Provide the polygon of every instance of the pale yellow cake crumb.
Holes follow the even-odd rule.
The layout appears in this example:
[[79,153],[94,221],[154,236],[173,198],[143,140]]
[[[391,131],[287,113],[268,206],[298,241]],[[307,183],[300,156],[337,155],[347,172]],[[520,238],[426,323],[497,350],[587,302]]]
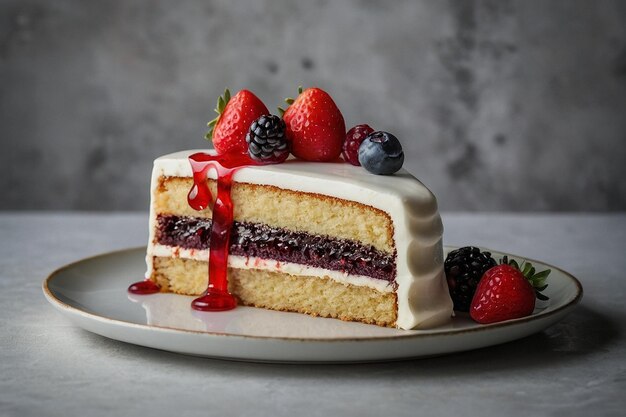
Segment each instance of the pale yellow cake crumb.
[[[348,321],[355,321],[382,326],[394,327],[397,317],[397,297],[395,293],[384,293],[368,287],[356,286],[340,283],[328,278],[289,275],[285,273],[248,269],[238,269],[228,268],[229,290],[245,305],[283,311],[289,311],[324,317],[336,318]],[[151,279],[159,284],[163,291],[189,295],[200,295],[207,287],[208,262],[180,258],[154,257],[153,262],[154,269]]]
[[[394,252],[393,222],[387,213],[367,205],[322,195],[287,190],[272,186],[243,183],[234,183],[231,194],[234,208],[234,217],[237,221],[267,224],[268,226],[352,240],[371,246],[388,253]],[[187,204],[187,195],[193,184],[192,178],[172,177],[161,177],[153,201],[155,213],[183,216],[211,218],[211,208],[201,211],[196,211]],[[209,185],[214,196],[216,188],[215,181],[209,179]]]

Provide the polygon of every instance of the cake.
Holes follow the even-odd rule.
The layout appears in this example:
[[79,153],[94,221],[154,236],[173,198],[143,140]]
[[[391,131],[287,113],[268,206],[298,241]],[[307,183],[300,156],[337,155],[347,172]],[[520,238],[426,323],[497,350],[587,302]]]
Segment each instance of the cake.
[[224,311],[243,305],[406,329],[435,327],[449,320],[452,314],[452,303],[444,274],[442,242],[442,225],[434,195],[402,167],[404,156],[400,142],[394,135],[363,124],[346,131],[343,116],[329,94],[318,88],[300,90],[296,99],[287,99],[288,108],[280,116],[271,115],[261,100],[248,90],[240,90],[232,99],[228,90],[218,100],[215,119],[208,123],[211,129],[207,135],[215,150],[178,152],[155,159],[151,182],[150,233],[148,242],[146,280],[129,286],[129,291],[136,294],[163,292],[200,296],[191,303],[192,308],[202,311]]
[[[291,159],[281,164],[244,167],[235,172],[232,193],[234,221],[228,261],[229,289],[243,305],[304,313],[405,329],[433,327],[447,321],[451,317],[452,306],[443,272],[442,225],[434,195],[420,182],[403,169],[392,177],[372,175],[362,168],[343,163],[308,162]],[[150,213],[150,232],[147,254],[147,278],[160,286],[161,291],[200,296],[206,288],[208,249],[212,212],[210,208],[196,212],[187,202],[187,194],[194,184],[188,157],[200,151],[183,151],[155,159],[152,177]],[[209,188],[216,194],[215,171],[208,171]]]

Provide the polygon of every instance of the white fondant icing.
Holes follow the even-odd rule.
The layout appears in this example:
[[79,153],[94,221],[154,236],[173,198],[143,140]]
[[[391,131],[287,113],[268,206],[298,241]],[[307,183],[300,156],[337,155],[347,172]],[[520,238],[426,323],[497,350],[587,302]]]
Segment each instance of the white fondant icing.
[[[305,162],[292,158],[281,164],[240,168],[234,175],[234,181],[263,185],[272,185],[284,189],[321,194],[369,205],[388,213],[392,220],[394,228],[394,237],[397,253],[397,287],[398,309],[397,328],[408,329],[433,327],[448,321],[452,315],[452,305],[443,270],[442,225],[434,195],[420,182],[404,169],[390,177],[371,174],[361,167],[342,162],[332,163]],[[152,199],[160,176],[192,177],[188,156],[197,152],[212,152],[208,150],[189,150],[163,156],[155,160],[152,176]],[[153,244],[156,219],[156,214],[151,203],[149,246]],[[152,256],[147,256],[148,269],[146,277],[152,274]],[[210,169],[209,178],[215,178],[215,172]]]

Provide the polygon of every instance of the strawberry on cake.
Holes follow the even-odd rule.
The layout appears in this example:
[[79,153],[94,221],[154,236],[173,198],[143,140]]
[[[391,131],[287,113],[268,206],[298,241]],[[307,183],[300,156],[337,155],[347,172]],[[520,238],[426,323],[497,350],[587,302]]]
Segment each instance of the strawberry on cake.
[[158,291],[200,296],[191,303],[193,308],[204,311],[217,311],[235,308],[237,304],[407,329],[433,327],[448,321],[452,314],[452,304],[443,269],[442,226],[434,195],[420,182],[402,168],[404,157],[399,139],[387,132],[377,131],[366,125],[355,126],[346,134],[343,116],[329,94],[317,87],[299,91],[297,99],[287,99],[288,107],[282,116],[271,115],[263,103],[251,92],[244,89],[231,98],[228,89],[218,101],[218,117],[210,123],[214,151],[183,151],[155,159],[152,177],[150,220],[146,281],[131,285],[129,290],[138,294]]

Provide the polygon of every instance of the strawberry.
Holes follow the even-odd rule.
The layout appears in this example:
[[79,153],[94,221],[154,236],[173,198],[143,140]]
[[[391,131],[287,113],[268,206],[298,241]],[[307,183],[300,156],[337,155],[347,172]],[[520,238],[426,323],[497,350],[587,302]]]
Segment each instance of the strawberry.
[[502,264],[491,268],[484,273],[478,285],[470,306],[470,315],[472,319],[481,324],[493,323],[527,316],[531,315],[534,309],[536,298],[547,301],[547,297],[539,292],[546,288],[545,281],[551,270],[535,273],[535,269],[529,262],[525,264],[522,272],[515,260],[508,261],[507,257],[503,257]]
[[291,99],[285,100],[289,106],[283,115],[286,126],[286,135],[291,144],[292,154],[299,158],[309,161],[332,161],[338,158],[342,150],[342,145],[346,135],[344,118],[333,100],[328,93],[318,88],[309,88],[303,91],[299,87],[299,95],[295,100]]
[[216,111],[218,116],[207,124],[211,128],[206,135],[206,140],[212,140],[215,149],[219,154],[232,153],[247,153],[248,149],[248,145],[246,141],[246,135],[252,123],[261,116],[270,114],[270,112],[261,100],[251,92],[247,90],[241,90],[234,96],[230,98],[230,91],[226,89],[223,96],[218,97]]

